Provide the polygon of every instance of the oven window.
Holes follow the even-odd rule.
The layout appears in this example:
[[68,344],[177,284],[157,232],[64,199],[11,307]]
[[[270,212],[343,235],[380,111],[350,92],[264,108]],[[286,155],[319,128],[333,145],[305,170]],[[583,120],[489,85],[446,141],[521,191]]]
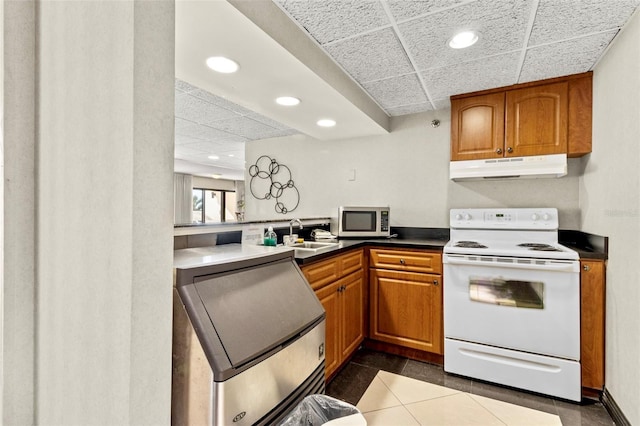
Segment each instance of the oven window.
[[522,308],[543,309],[543,304],[544,282],[532,281],[513,280],[501,278],[471,277],[469,283],[469,294],[472,301],[484,303]]

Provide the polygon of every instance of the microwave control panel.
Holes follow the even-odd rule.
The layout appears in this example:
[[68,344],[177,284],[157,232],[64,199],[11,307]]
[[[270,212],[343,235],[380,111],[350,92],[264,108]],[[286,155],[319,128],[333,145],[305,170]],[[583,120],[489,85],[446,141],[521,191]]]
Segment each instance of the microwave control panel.
[[387,210],[382,210],[381,212],[380,223],[380,227],[381,231],[388,231],[389,229],[389,211]]

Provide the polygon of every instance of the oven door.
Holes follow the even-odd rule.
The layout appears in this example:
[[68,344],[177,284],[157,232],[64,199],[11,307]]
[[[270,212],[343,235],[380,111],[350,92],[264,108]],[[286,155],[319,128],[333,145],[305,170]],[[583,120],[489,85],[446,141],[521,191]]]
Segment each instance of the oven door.
[[572,261],[444,254],[444,332],[446,338],[578,361],[580,357],[580,341],[579,262]]

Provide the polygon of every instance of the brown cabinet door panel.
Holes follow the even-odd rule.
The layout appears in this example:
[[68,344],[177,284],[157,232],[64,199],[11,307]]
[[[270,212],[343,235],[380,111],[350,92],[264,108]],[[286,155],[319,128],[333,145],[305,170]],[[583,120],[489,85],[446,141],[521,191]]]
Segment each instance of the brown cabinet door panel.
[[604,386],[605,309],[605,270],[604,261],[596,260],[584,260],[580,262],[582,267],[581,276],[581,352],[582,386],[593,389],[602,390]]
[[522,156],[567,153],[568,115],[568,82],[559,83],[509,91],[506,95],[506,132],[505,155],[515,157]]
[[364,275],[362,270],[340,280],[338,284],[341,291],[339,292],[340,306],[342,310],[341,317],[342,321],[341,348],[341,357],[344,359],[352,354],[363,341],[365,332],[363,304],[363,296],[364,286],[363,279]]
[[416,274],[372,269],[370,273],[371,295],[371,301],[370,336],[374,339],[403,346],[433,353],[442,354],[442,302],[441,279],[439,275],[427,274]]
[[340,277],[339,272],[339,265],[338,260],[334,259],[328,260],[301,267],[303,273],[314,290],[317,290],[335,281]]
[[503,92],[487,95],[451,100],[452,115],[451,136],[451,160],[470,160],[501,157],[504,143],[504,104],[505,96]]
[[325,320],[326,329],[325,330],[325,378],[329,378],[332,373],[337,369],[341,361],[340,356],[339,334],[340,322],[340,313],[338,284],[327,286],[316,292],[317,296],[325,310],[326,315]]

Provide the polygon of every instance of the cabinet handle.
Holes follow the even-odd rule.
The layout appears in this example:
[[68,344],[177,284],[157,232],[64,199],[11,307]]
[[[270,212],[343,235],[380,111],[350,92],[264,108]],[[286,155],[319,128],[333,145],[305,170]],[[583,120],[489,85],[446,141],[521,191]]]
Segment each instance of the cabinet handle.
[[513,148],[512,147],[508,147],[507,150],[508,153],[512,153],[513,152]]
[[591,269],[589,265],[583,265],[583,270],[586,271],[590,271],[590,269]]
[[438,280],[434,279],[433,281],[433,285],[436,286],[440,285],[439,284]]
[[405,264],[405,260],[401,258],[400,260],[400,264],[404,265]]
[[501,148],[497,148],[495,152],[498,154],[502,154],[502,150]]

